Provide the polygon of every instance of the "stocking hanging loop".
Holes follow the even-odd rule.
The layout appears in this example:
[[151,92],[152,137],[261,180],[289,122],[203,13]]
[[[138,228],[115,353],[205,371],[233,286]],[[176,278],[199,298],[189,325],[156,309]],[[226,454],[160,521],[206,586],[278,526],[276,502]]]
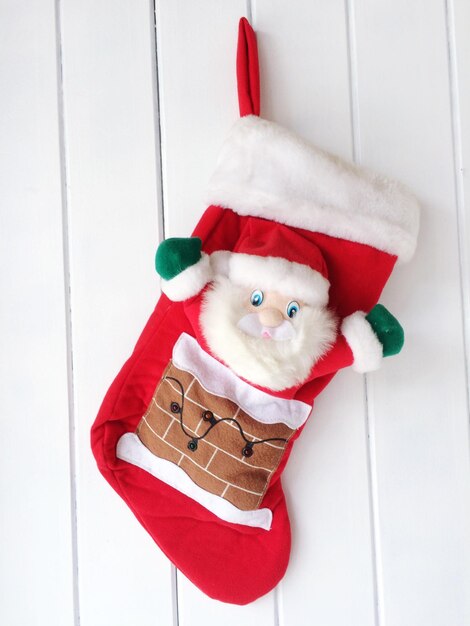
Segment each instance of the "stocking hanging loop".
[[258,53],[256,36],[254,31],[247,19],[243,17],[240,20],[239,25],[237,55],[237,81],[240,116],[253,115],[259,116],[260,112],[260,87],[259,74]]

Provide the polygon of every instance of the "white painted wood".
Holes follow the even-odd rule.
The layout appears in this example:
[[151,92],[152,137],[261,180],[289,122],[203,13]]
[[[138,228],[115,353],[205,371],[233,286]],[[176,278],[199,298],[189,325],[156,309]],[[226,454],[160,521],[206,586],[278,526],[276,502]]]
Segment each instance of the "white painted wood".
[[[460,264],[463,302],[462,314],[465,332],[467,377],[469,377],[470,359],[470,227],[469,212],[470,190],[470,74],[468,70],[470,62],[470,39],[468,35],[470,27],[470,4],[462,0],[456,0],[447,3],[447,14],[449,45],[449,58],[451,87],[454,146],[454,164],[459,237]],[[470,393],[467,387],[467,391],[470,400]]]
[[239,18],[245,14],[245,0],[238,0],[223,4],[215,0],[202,0],[193,4],[180,0],[161,0],[157,5],[157,34],[161,122],[163,183],[166,236],[189,236],[198,220],[207,206],[204,200],[204,193],[222,143],[232,125],[239,115],[236,87],[235,61]]
[[[156,56],[152,1],[68,0],[23,3],[4,0],[1,6],[1,60],[0,141],[2,302],[0,306],[3,453],[0,457],[0,624],[64,626],[199,625],[444,626],[470,626],[470,480],[468,394],[470,287],[468,204],[470,144],[470,4],[464,0],[394,0],[270,1],[160,0],[157,4],[158,81],[161,112],[158,120]],[[251,11],[260,46],[263,116],[285,125],[320,146],[408,182],[424,203],[419,251],[410,265],[397,268],[382,299],[404,324],[408,339],[404,352],[367,379],[367,403],[363,378],[350,371],[341,373],[318,399],[313,416],[296,446],[283,478],[292,520],[293,546],[288,573],[277,591],[246,607],[233,607],[208,599],[178,571],[176,586],[169,562],[97,471],[89,446],[89,429],[109,385],[132,348],[160,293],[152,261],[160,237],[188,235],[205,208],[203,194],[221,143],[238,113],[234,71],[238,17]],[[73,357],[72,455],[69,448],[69,402],[67,384],[67,326],[70,308]],[[77,496],[78,577],[74,572],[74,490]],[[159,124],[162,137],[163,177],[160,181]],[[19,398],[27,397],[28,411],[22,411]],[[55,6],[60,8],[60,25],[56,24]],[[63,234],[63,199],[67,210]],[[61,164],[61,138],[66,149]]]
[[391,360],[369,379],[376,513],[380,543],[378,588],[381,624],[439,626],[470,623],[470,502],[469,445],[459,272],[458,241],[445,6],[441,1],[375,3],[369,0],[355,2],[361,152],[364,163],[408,182],[423,202],[422,225],[417,255],[410,265],[397,269],[382,299],[404,324],[408,340],[402,356]]
[[73,624],[73,579],[69,459],[66,318],[62,240],[62,214],[54,1],[19,3],[12,0],[2,2],[0,13],[1,98],[0,103],[0,178],[1,182],[0,241],[1,290],[0,319],[1,438],[0,471],[1,512],[0,519],[0,623],[10,626]]
[[[362,377],[351,370],[339,374],[317,400],[311,419],[296,445],[285,472],[284,487],[288,495],[293,535],[291,563],[281,587],[282,623],[287,626],[310,623],[325,626],[374,625],[374,580],[367,463],[366,411]],[[344,2],[317,3],[291,2],[287,12],[284,1],[256,0],[253,14],[256,29],[259,33],[262,80],[262,108],[268,117],[289,127],[313,143],[349,159],[353,156],[347,32],[347,18]]]
[[[215,626],[223,625],[236,626],[244,625],[253,626],[276,626],[276,608],[274,592],[269,593],[246,606],[231,605],[211,599],[200,592],[182,573],[178,571],[179,625],[184,626],[196,626],[208,624]],[[224,576],[223,572],[215,572],[215,576]],[[230,586],[230,579],[226,583]]]
[[[221,3],[216,0],[206,0],[195,3],[171,0],[157,2],[157,34],[163,164],[163,178],[165,225],[165,236],[189,236],[206,206],[204,202],[204,191],[215,164],[220,146],[233,122],[239,117],[235,67],[238,21],[245,12],[245,2],[240,0],[229,3]],[[235,626],[241,623],[254,626],[273,624],[275,618],[273,593],[246,607],[230,606],[210,599],[203,594],[178,571],[179,626],[193,626],[197,624]]]
[[75,414],[76,425],[80,626],[117,626],[167,624],[172,622],[171,575],[170,565],[124,503],[111,489],[98,472],[89,446],[89,431],[105,392],[132,349],[158,297],[158,283],[154,270],[154,253],[161,234],[159,229],[158,132],[154,107],[155,92],[153,19],[151,3],[146,0],[131,2],[100,2],[63,0],[61,5],[67,180],[69,218]]
[[259,47],[261,87],[261,116],[281,124],[322,148],[350,160],[353,152],[351,121],[347,29],[347,15],[344,2],[337,0],[323,4],[294,0],[286,12],[286,4],[281,0],[253,0],[252,5],[253,26],[256,30]]

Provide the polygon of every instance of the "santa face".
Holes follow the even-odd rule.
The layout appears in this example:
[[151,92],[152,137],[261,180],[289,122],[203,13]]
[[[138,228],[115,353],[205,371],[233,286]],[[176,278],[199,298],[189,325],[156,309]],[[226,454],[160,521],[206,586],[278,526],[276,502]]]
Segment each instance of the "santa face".
[[295,337],[296,329],[293,324],[293,320],[305,306],[301,301],[290,300],[281,294],[272,291],[268,292],[255,288],[248,299],[245,295],[243,303],[247,311],[237,324],[238,328],[250,336],[275,341],[287,341]]
[[260,288],[249,289],[235,285],[225,277],[219,275],[205,293],[200,320],[202,330],[211,351],[237,374],[252,383],[275,391],[279,391],[301,383],[306,379],[313,365],[327,351],[334,341],[336,333],[336,323],[330,311],[325,307],[312,307],[297,299],[272,291],[267,291]]

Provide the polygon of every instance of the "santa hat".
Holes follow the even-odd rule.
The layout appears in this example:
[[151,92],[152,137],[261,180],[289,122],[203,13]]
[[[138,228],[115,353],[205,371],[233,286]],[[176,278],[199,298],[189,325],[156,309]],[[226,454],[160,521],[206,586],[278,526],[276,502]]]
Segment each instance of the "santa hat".
[[327,304],[329,286],[327,266],[319,249],[314,243],[284,226],[278,224],[254,220],[250,228],[250,233],[242,239],[234,252],[221,251],[211,254],[211,263],[214,274],[225,275],[235,284],[253,289],[276,291],[288,297],[295,297],[312,306],[323,306]]

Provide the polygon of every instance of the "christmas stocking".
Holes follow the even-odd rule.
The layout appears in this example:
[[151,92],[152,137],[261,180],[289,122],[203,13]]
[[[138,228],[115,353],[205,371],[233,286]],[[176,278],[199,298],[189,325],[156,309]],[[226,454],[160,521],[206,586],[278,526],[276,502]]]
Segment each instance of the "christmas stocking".
[[99,469],[173,563],[207,595],[226,602],[245,604],[270,591],[285,574],[290,552],[290,525],[280,477],[296,440],[312,412],[314,400],[340,368],[350,365],[360,373],[379,368],[383,357],[400,352],[404,334],[397,320],[377,301],[395,263],[408,261],[414,252],[418,227],[418,208],[415,199],[398,184],[344,162],[309,145],[284,128],[260,118],[258,64],[255,34],[245,19],[240,20],[237,65],[240,116],[224,145],[208,189],[208,207],[190,239],[168,239],[159,246],[155,260],[164,291],[132,354],[109,389],[93,427],[91,441]]

